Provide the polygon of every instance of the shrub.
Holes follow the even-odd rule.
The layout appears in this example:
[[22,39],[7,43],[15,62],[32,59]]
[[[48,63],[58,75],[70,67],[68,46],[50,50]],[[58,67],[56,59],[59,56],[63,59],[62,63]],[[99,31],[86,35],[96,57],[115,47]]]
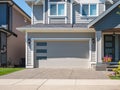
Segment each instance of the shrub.
[[113,70],[114,74],[114,76],[120,76],[120,62],[119,60],[118,65],[119,63],[118,68],[114,68]]

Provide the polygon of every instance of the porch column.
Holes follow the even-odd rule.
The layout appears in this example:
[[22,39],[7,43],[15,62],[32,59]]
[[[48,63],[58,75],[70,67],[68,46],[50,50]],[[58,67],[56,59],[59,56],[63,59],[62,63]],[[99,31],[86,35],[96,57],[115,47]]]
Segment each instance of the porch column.
[[98,62],[102,62],[102,31],[96,31],[96,60],[97,64]]
[[115,61],[117,62],[119,59],[119,40],[118,35],[115,35]]
[[26,68],[33,68],[33,65],[31,55],[31,43],[28,43],[28,32],[26,32],[25,39],[26,51],[26,55],[25,53],[26,59]]

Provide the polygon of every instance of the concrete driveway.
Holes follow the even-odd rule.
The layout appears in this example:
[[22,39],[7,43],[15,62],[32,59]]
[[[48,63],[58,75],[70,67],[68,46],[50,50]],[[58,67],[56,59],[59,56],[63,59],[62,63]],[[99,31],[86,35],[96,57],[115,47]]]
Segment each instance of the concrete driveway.
[[0,90],[120,90],[120,81],[118,80],[94,80],[88,79],[90,80],[82,79],[83,80],[77,79],[61,79],[63,80],[59,79],[0,79]]
[[0,76],[0,79],[109,79],[107,75],[108,75],[108,72],[104,71],[97,71],[90,69],[80,69],[76,68],[78,69],[73,68],[69,69],[71,68],[67,69],[69,68],[61,68],[57,69],[51,68],[36,68],[34,69],[27,69],[20,71],[10,74],[2,76]]

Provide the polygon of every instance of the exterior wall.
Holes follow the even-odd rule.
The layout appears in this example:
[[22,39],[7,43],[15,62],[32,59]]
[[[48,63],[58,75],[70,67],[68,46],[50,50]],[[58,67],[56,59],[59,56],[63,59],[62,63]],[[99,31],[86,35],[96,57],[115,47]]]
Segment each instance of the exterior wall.
[[[71,33],[42,33],[44,34],[36,33],[28,33],[28,38],[32,38],[30,39],[35,38],[95,38],[95,33],[73,33],[75,34]],[[27,56],[28,60],[28,64],[27,62],[28,66],[31,62],[31,47],[32,46],[28,45],[27,52],[28,58]],[[96,61],[95,60],[95,54],[94,56],[95,52],[95,45],[94,44],[96,43],[92,43],[92,62]]]
[[99,6],[99,12],[98,10],[99,15],[103,13],[105,10],[105,4],[103,3],[99,3],[98,8]]
[[[45,8],[46,14],[45,12],[46,16],[45,14],[46,17],[44,18],[48,20],[44,20],[46,21],[46,24],[51,24],[55,23],[53,24],[60,23],[70,23],[71,21],[70,20],[71,16],[69,15],[71,15],[70,4],[70,0],[67,0],[67,17],[62,17],[64,18],[59,17],[55,18],[53,17],[49,17],[48,14],[48,6],[49,2],[59,2],[63,0],[51,0],[48,2],[49,1],[45,2]],[[66,20],[65,21],[65,19],[66,19]],[[62,21],[61,22],[61,20],[62,20]]]
[[73,5],[73,22],[74,24],[79,23],[88,23],[94,19],[95,18],[97,17],[82,17],[80,11],[80,4],[76,4],[78,5]]
[[[113,4],[109,3],[106,3],[106,10],[110,8]],[[111,0],[115,3],[119,1],[120,0]]]
[[43,23],[43,5],[34,5],[33,8],[33,17],[34,15],[33,20],[34,24],[39,23]]
[[[46,0],[42,3],[45,3],[45,21],[44,20],[45,24],[51,24],[55,23],[53,24],[60,23],[70,23],[71,21],[71,15],[70,4],[70,0],[67,0],[67,17],[62,17],[64,18],[59,17],[55,18],[54,17],[50,17],[48,16],[48,0]],[[42,10],[44,10],[42,6],[43,5],[34,5],[33,10],[33,21],[34,25],[36,23],[42,23],[39,19],[43,17],[44,19],[44,16],[41,15],[43,15]],[[50,0],[49,3],[50,1],[53,2],[57,1],[58,3],[58,0],[54,0]],[[63,1],[61,0],[59,0],[59,1]],[[40,10],[40,8],[41,8],[41,9]],[[66,20],[65,21],[65,19],[66,19]]]
[[[73,4],[73,23],[89,23],[91,21],[97,17],[85,17],[81,16],[80,7],[81,7],[80,4]],[[104,3],[99,3],[98,6],[98,15],[100,15],[103,11],[104,13],[104,7],[105,9]],[[83,2],[82,1],[82,3],[83,3]]]
[[94,25],[95,29],[98,31],[103,30],[101,31],[108,29],[106,30],[114,28],[119,28],[120,26],[120,20],[119,22],[120,18],[120,15],[116,13],[120,10],[119,7],[117,7],[113,10],[107,15]]
[[[69,23],[67,24],[71,23],[71,19],[72,17],[71,12],[72,12],[71,7],[73,8],[73,20],[72,18],[74,25],[76,23],[88,23],[94,19],[95,18],[97,17],[82,17],[80,11],[80,4],[76,3],[78,4],[75,4],[71,5],[72,1],[71,3],[71,0],[67,0],[67,17],[49,17],[48,14],[49,10],[48,5],[50,1],[53,2],[57,1],[58,2],[63,1],[61,0],[49,0],[51,1],[46,0],[42,3],[44,4],[45,2],[45,13],[43,17],[43,15],[42,10],[44,13],[43,9],[44,10],[42,5],[34,5],[33,12],[33,16],[34,24],[37,23],[42,23],[41,20],[38,19],[44,18],[45,20],[45,24],[54,24],[58,23],[56,24],[63,23]],[[90,1],[83,0],[79,2],[82,3],[98,3],[98,9],[99,7],[98,11],[98,15],[102,13],[105,9],[105,6],[103,2],[100,2],[100,0],[94,0]],[[45,19],[44,17],[45,16]]]
[[25,58],[25,46],[24,42],[25,44],[24,38],[25,40],[25,36],[24,33],[20,32],[16,30],[16,26],[17,27],[23,26],[31,23],[30,22],[31,21],[27,20],[28,22],[25,22],[24,20],[24,16],[16,10],[17,9],[12,8],[12,31],[18,35],[17,37],[12,36],[11,35],[8,39],[7,45],[8,43],[7,49],[8,47],[7,52],[7,59],[9,62],[10,60],[12,64],[17,64],[15,65],[19,64],[19,63],[21,59],[21,58]]

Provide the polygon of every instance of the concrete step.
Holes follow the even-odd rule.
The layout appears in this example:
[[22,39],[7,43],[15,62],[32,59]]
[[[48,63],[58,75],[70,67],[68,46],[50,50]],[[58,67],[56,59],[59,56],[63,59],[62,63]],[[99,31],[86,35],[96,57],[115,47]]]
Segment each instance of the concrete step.
[[118,68],[118,65],[108,65],[106,70],[109,71],[113,71],[114,68]]

